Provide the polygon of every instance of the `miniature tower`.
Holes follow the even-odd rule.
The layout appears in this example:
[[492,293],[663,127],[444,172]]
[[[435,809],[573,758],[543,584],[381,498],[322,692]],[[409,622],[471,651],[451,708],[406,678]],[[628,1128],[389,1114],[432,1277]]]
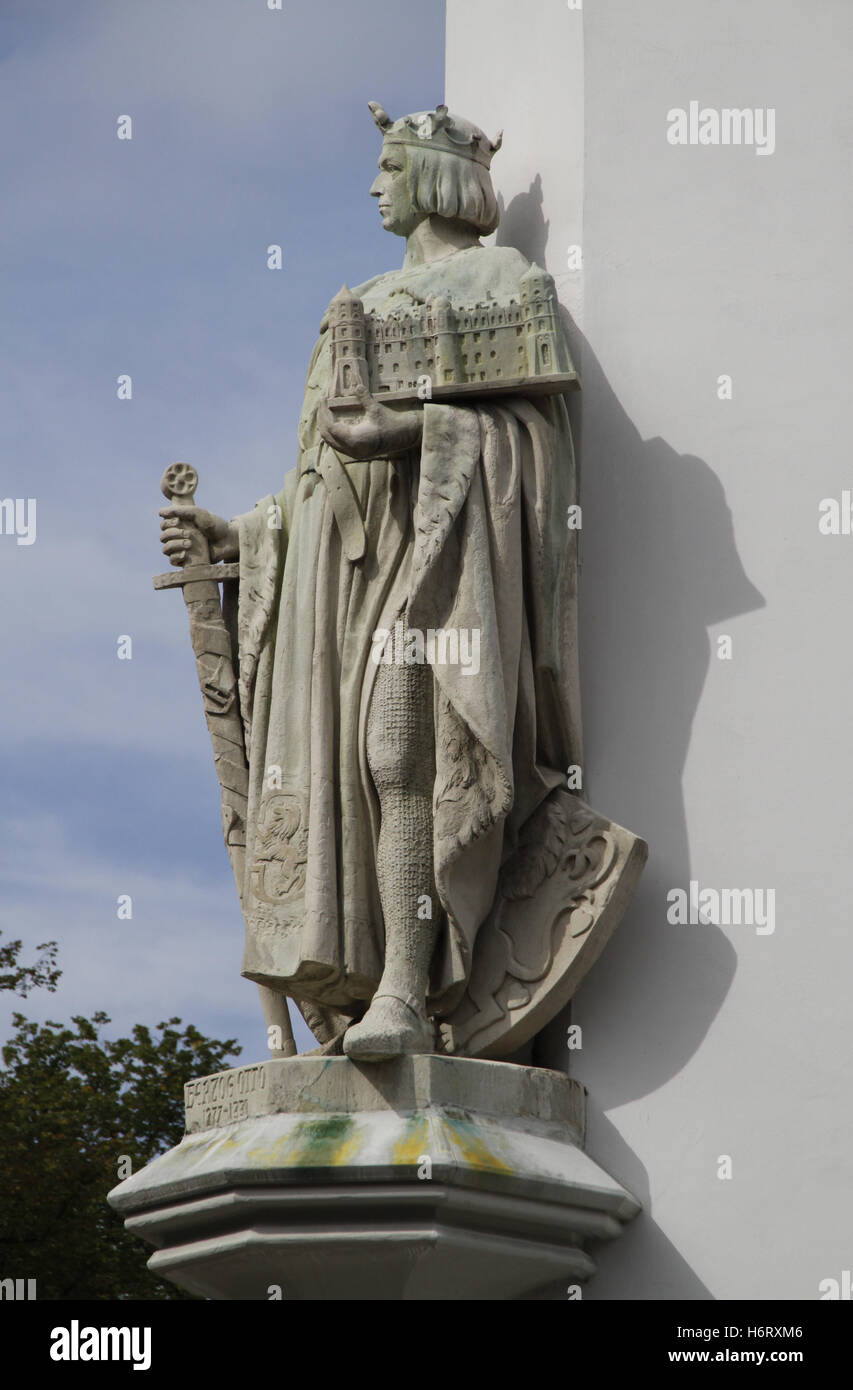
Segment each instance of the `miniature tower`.
[[366,350],[364,309],[360,300],[344,285],[331,302],[329,308],[329,318],[331,363],[330,396],[344,403],[356,403],[355,390],[360,385],[366,389],[370,389]]
[[437,385],[462,381],[458,354],[459,344],[454,315],[450,299],[445,296],[436,295],[428,302],[434,329],[434,374]]
[[553,374],[561,370],[558,360],[554,283],[552,277],[534,262],[520,280],[520,295],[523,320],[525,324],[528,350],[528,372],[532,376]]

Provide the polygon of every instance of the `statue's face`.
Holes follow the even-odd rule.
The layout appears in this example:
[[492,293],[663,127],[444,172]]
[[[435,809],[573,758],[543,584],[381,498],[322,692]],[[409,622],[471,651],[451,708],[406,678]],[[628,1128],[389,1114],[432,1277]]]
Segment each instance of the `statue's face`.
[[383,227],[394,234],[406,237],[424,220],[424,216],[414,205],[408,188],[406,154],[405,146],[389,143],[384,146],[378,163],[380,172],[370,189],[370,195],[377,198]]

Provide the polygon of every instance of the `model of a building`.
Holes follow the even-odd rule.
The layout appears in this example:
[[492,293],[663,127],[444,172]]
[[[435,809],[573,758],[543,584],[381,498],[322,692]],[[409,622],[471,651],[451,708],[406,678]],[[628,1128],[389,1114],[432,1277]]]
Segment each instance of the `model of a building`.
[[346,404],[360,385],[376,396],[464,394],[464,387],[476,385],[476,389],[522,389],[518,383],[539,384],[540,388],[565,391],[577,384],[558,319],[557,301],[553,278],[534,263],[520,280],[519,297],[502,304],[492,298],[469,305],[453,306],[448,297],[432,296],[421,305],[406,306],[384,316],[365,310],[362,302],[344,285],[329,307],[332,367],[330,396]]

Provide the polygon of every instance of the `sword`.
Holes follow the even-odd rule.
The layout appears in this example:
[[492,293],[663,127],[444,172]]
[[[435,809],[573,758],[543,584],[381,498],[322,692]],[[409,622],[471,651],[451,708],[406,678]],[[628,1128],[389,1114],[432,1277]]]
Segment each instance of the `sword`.
[[[239,579],[238,563],[211,563],[208,539],[202,536],[199,543],[200,561],[153,578],[155,590],[181,587],[189,619],[190,635],[222,799],[223,834],[242,906],[245,871],[246,831],[249,774],[242,719],[240,714],[231,638],[225,623],[219,584]],[[281,1047],[269,1049],[273,1057],[290,1057],[297,1054],[285,995],[262,985],[257,986],[268,1031],[273,1026],[280,1030]],[[175,462],[166,469],[161,480],[161,491],[168,501],[194,506],[198,482],[197,470],[185,462]]]

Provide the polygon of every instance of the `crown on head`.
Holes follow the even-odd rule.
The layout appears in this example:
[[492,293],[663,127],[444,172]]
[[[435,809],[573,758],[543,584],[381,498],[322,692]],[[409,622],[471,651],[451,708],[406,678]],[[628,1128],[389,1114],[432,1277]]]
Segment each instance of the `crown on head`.
[[376,124],[382,132],[386,142],[412,145],[418,147],[424,146],[474,161],[488,169],[494,154],[501,148],[502,131],[493,143],[482,131],[466,119],[449,114],[447,105],[439,105],[432,111],[415,113],[393,121],[378,103],[371,100],[368,104]]

